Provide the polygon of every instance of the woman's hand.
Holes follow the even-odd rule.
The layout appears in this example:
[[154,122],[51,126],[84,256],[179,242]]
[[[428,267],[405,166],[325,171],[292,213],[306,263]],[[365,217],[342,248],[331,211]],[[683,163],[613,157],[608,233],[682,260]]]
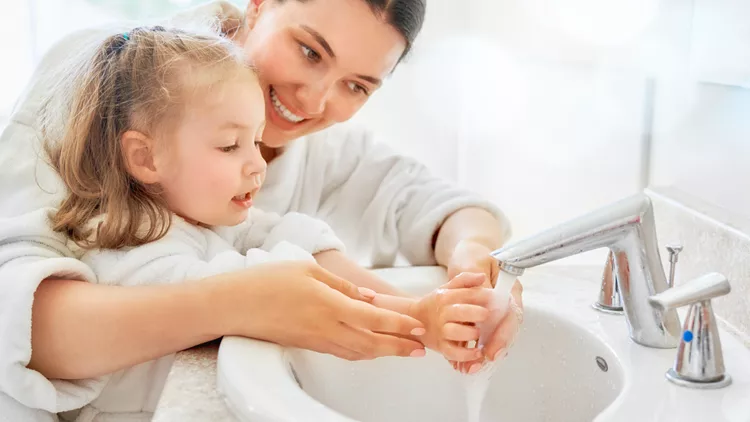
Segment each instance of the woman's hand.
[[493,287],[499,270],[498,262],[490,255],[492,249],[479,242],[470,239],[466,239],[458,242],[451,255],[447,268],[447,273],[450,280],[462,273],[478,273],[485,275],[484,287]]
[[[332,274],[313,262],[300,261],[262,264],[236,274],[217,284],[218,299],[220,304],[217,308],[226,310],[226,333],[245,336],[274,342],[284,346],[297,347],[330,354],[349,360],[370,359],[383,356],[424,356],[424,347],[420,342],[403,337],[424,334],[424,325],[416,319],[394,311],[379,308],[368,303],[375,295],[371,290],[356,287],[351,283]],[[262,280],[262,282],[247,282],[250,280]],[[249,297],[253,307],[248,307]]]
[[485,359],[492,361],[501,360],[506,357],[515,340],[523,321],[522,285],[517,280],[510,292],[509,302],[507,306],[492,306],[488,317],[482,324],[482,330],[494,330],[490,333],[482,335],[487,337],[482,346],[483,356],[475,361],[467,362],[457,362],[453,367],[463,373],[473,373],[479,370],[484,365]]
[[[454,368],[463,372],[475,372],[481,368],[484,358],[491,360],[502,358],[506,355],[508,350],[512,345],[522,322],[523,309],[522,286],[517,280],[511,292],[511,302],[506,312],[502,309],[503,315],[497,315],[498,310],[491,312],[490,317],[486,323],[488,327],[497,327],[483,348],[484,356],[480,359],[468,362],[451,362]],[[485,279],[484,287],[493,287],[496,281],[499,270],[498,262],[490,256],[492,249],[478,242],[469,239],[458,242],[451,256],[447,270],[450,278],[462,272],[471,272],[483,274]],[[478,337],[470,340],[477,341]],[[465,348],[465,343],[460,345]]]
[[505,314],[484,346],[484,353],[486,358],[493,361],[504,358],[514,343],[523,321],[523,304],[522,297],[523,287],[517,279],[511,291],[511,293],[509,305]]

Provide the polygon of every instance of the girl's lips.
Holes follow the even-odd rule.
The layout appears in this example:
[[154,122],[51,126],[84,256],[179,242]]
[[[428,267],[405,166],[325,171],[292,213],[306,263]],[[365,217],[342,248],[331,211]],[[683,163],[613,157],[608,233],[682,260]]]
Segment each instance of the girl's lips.
[[237,199],[233,198],[232,201],[235,204],[243,208],[247,209],[251,207],[253,202],[252,198],[246,199]]
[[253,202],[252,197],[253,199],[253,195],[252,192],[247,192],[247,193],[243,195],[239,195],[232,198],[232,202],[241,207],[246,209],[251,207]]

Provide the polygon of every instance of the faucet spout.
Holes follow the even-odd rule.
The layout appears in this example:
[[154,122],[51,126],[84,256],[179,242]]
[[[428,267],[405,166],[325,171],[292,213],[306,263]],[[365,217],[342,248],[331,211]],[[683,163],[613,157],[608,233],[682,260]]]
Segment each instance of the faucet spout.
[[528,238],[510,244],[491,253],[499,263],[502,270],[520,276],[525,269],[603,247],[609,248],[614,253],[614,261],[623,300],[623,309],[627,320],[631,338],[637,343],[650,347],[661,348],[677,348],[680,340],[680,324],[676,311],[657,311],[649,304],[648,298],[669,288],[660,258],[651,200],[644,194],[637,194]]

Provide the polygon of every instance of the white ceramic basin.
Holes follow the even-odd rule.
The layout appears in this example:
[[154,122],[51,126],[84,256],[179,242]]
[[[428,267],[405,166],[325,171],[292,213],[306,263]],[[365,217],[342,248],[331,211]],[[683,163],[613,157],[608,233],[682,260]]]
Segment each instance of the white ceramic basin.
[[[497,367],[482,407],[481,422],[534,421],[750,421],[750,352],[725,331],[720,330],[727,369],[733,380],[732,386],[719,390],[694,390],[672,385],[663,376],[673,363],[676,349],[659,350],[636,345],[628,336],[624,317],[597,312],[589,307],[597,292],[598,269],[579,279],[577,270],[539,267],[526,272],[522,279],[524,285],[525,323],[507,359]],[[424,358],[382,358],[371,361],[351,362],[304,350],[289,349],[249,339],[227,338],[222,343],[219,356],[218,384],[228,403],[242,421],[263,421],[460,422],[466,420],[465,377],[453,371],[441,356],[431,352]],[[445,274],[440,268],[382,269],[380,275],[402,288],[419,295],[445,282]]]

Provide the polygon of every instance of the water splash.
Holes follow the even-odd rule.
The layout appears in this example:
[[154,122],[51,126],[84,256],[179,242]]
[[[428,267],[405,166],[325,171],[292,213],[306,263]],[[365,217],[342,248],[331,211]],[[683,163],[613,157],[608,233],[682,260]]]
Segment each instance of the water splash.
[[[516,280],[516,276],[500,270],[493,291],[493,298],[490,305],[491,313],[487,321],[477,324],[480,331],[478,346],[484,347],[500,322],[502,321],[509,309],[510,291]],[[463,376],[466,392],[467,422],[480,422],[482,405],[491,379],[500,361],[486,361],[481,369],[477,372]]]

